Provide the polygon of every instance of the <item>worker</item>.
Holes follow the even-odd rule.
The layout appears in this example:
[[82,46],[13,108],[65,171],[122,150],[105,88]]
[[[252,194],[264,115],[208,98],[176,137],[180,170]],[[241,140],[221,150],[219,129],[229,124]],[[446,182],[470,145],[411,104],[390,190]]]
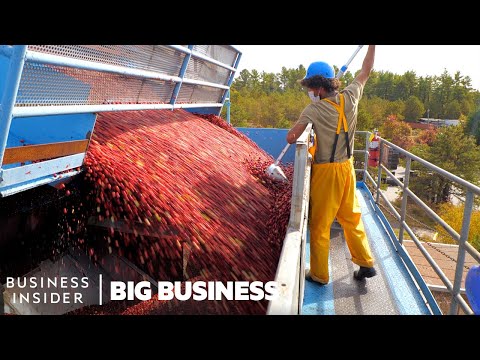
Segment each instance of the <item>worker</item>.
[[311,209],[309,226],[310,230],[310,269],[306,270],[306,279],[324,285],[329,282],[329,266],[330,228],[336,217],[343,229],[352,262],[360,266],[353,274],[356,281],[375,276],[374,261],[361,217],[361,212],[356,193],[356,178],[353,162],[354,135],[357,123],[358,105],[363,93],[364,88],[374,64],[375,46],[369,45],[360,71],[351,84],[339,92],[340,80],[336,78],[333,66],[321,61],[311,63],[304,78],[300,82],[303,87],[308,89],[308,94],[312,103],[306,106],[295,125],[287,133],[287,142],[293,144],[304,131],[309,122],[313,124],[317,143],[312,166],[310,199]]

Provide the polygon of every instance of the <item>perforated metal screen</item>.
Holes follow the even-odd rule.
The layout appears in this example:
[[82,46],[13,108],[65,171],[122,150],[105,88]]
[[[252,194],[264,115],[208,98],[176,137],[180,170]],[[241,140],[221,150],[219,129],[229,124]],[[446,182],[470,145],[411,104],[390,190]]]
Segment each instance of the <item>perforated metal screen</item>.
[[224,45],[194,45],[193,50],[208,56],[216,60],[228,65],[233,66],[235,60],[237,56],[237,51],[230,46]]
[[224,68],[197,58],[191,58],[188,65],[186,72],[186,78],[205,81],[226,85],[227,83],[230,72],[230,70]]
[[183,84],[178,95],[177,100],[178,103],[189,103],[210,102],[217,103],[221,100],[224,90],[196,85],[187,84]]
[[166,103],[170,102],[175,83],[165,81],[134,77],[109,73],[56,66],[31,63],[26,62],[24,68],[17,98],[17,106],[66,105],[96,105],[118,103]]
[[28,50],[34,51],[94,62],[113,65],[123,66],[131,68],[153,71],[173,76],[178,76],[184,59],[186,54],[180,51],[176,50],[160,45],[29,45]]
[[[97,105],[117,103],[128,104],[159,103],[170,103],[176,85],[174,81],[153,79],[145,77],[82,69],[71,67],[37,63],[32,60],[26,60],[15,106],[72,105]],[[28,45],[29,52],[42,53],[91,62],[94,67],[95,63],[112,65],[153,72],[163,75],[179,77],[186,56],[186,52],[163,45]],[[213,84],[227,85],[231,71],[206,60],[192,56],[185,71],[184,79],[197,80]],[[209,86],[183,83],[177,98],[176,103],[219,103],[225,90]],[[195,45],[193,50],[232,67],[237,55],[236,50],[226,45]]]

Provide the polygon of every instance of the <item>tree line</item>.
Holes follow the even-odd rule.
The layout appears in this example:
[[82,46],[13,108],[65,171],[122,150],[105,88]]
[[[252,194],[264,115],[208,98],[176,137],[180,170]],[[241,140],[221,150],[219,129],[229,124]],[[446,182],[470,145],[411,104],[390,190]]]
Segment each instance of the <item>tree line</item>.
[[[436,165],[474,184],[480,185],[480,92],[471,87],[471,77],[463,76],[460,72],[450,75],[446,70],[439,76],[417,76],[413,70],[400,75],[382,71],[373,71],[365,87],[363,96],[359,104],[357,130],[371,131],[375,128],[379,129],[381,136],[390,141]],[[306,69],[301,65],[295,69],[282,68],[281,72],[276,74],[256,71],[243,70],[231,85],[231,122],[234,127],[256,127],[289,128],[295,123],[304,107],[310,103],[306,90],[296,81],[305,77]],[[418,164],[413,163],[412,167],[416,172],[416,176],[410,180],[410,187],[421,199],[429,204],[442,217],[448,218],[454,230],[460,231],[463,207],[451,205],[450,200],[452,195],[465,197],[465,191],[448,180],[432,172]],[[414,129],[407,123],[415,121],[422,117],[449,119],[460,119],[460,125],[437,128],[432,126],[425,130]],[[480,211],[475,211],[472,218],[472,231],[469,241],[480,250],[480,219]],[[347,71],[342,80],[341,89],[351,83],[355,75]],[[480,200],[477,196],[475,204],[480,205]],[[360,142],[356,147],[362,147]]]
[[[358,130],[371,130],[375,127],[379,127],[387,116],[394,115],[400,120],[415,121],[422,117],[449,119],[465,119],[476,110],[476,106],[480,100],[480,92],[472,88],[471,77],[462,75],[459,71],[452,75],[445,70],[440,76],[417,76],[414,71],[409,71],[401,75],[386,71],[372,71],[364,91],[364,95],[359,105]],[[244,69],[234,81],[231,87],[231,118],[233,126],[290,128],[297,119],[303,109],[310,101],[305,91],[297,81],[306,75],[306,68],[301,65],[297,68],[289,69],[283,66],[280,73],[270,73]],[[347,71],[341,80],[343,88],[352,82],[355,75]]]

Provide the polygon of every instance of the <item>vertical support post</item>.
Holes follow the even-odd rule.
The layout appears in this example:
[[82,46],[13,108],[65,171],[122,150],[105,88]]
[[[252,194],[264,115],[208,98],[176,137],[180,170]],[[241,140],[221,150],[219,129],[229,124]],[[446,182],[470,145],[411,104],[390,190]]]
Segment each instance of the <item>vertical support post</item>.
[[227,95],[225,99],[226,113],[227,123],[230,124],[230,89],[227,90]]
[[[226,85],[229,87],[229,89],[225,91],[221,99],[220,103],[224,104],[225,100],[227,96],[227,91],[228,93],[228,98],[230,99],[230,87],[233,82],[234,77],[236,72],[236,70],[235,71],[231,71],[231,72]],[[236,69],[237,69],[241,58],[242,54],[239,52],[236,59],[235,59],[233,67]],[[222,109],[221,107],[217,115],[220,116]],[[230,104],[230,100],[229,101],[229,106]]]
[[381,138],[379,144],[380,149],[379,153],[378,172],[378,174],[376,188],[377,193],[376,194],[376,203],[379,204],[380,193],[380,189],[382,173],[382,168],[381,168],[383,153],[383,142]]
[[463,271],[465,259],[465,244],[467,241],[470,228],[470,223],[473,206],[474,195],[472,191],[468,189],[466,196],[465,206],[464,211],[462,224],[462,228],[460,236],[455,275],[452,294],[452,299],[449,314],[453,315],[457,314],[459,306],[455,298],[459,294],[460,290],[461,281],[463,276]]
[[365,184],[367,180],[368,162],[368,155],[369,157],[368,151],[370,143],[369,138],[371,134],[370,132],[366,132],[365,152],[364,166],[363,181]]
[[[0,116],[0,165],[2,164],[10,128],[12,117],[12,112],[15,104],[25,59],[26,49],[27,51],[27,45],[17,45],[13,47],[8,68],[3,89],[0,89],[1,93]],[[0,180],[1,178],[1,172],[0,174]]]
[[176,83],[175,87],[173,91],[170,103],[172,106],[172,111],[173,109],[173,105],[175,105],[176,100],[180,90],[187,67],[191,57],[191,52],[193,48],[193,45],[188,45],[188,49],[191,51],[185,55],[179,74],[180,79],[182,80],[180,82]]
[[404,229],[403,222],[405,221],[406,213],[407,202],[408,198],[408,194],[406,194],[406,189],[408,188],[409,184],[409,180],[411,165],[411,159],[407,154],[407,158],[405,171],[404,178],[403,191],[401,209],[401,214],[400,212],[401,217],[400,221],[399,240],[400,244],[403,244],[403,239]]

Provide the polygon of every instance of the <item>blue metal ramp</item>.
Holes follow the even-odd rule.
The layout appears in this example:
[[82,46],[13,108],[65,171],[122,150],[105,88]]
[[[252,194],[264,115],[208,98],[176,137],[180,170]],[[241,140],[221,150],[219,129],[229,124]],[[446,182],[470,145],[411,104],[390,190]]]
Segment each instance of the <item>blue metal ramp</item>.
[[[330,283],[322,287],[315,282],[306,281],[305,286],[302,311],[302,315],[427,315],[432,313],[426,303],[411,276],[407,268],[397,252],[386,230],[375,212],[376,207],[370,192],[363,183],[357,183],[357,194],[362,210],[362,217],[373,254],[376,261],[377,276],[360,282],[353,279],[353,272],[359,267],[351,262],[351,257],[346,244],[342,229],[337,225],[332,226],[329,266],[330,270]],[[309,235],[308,233],[306,251],[306,264],[310,261]]]

